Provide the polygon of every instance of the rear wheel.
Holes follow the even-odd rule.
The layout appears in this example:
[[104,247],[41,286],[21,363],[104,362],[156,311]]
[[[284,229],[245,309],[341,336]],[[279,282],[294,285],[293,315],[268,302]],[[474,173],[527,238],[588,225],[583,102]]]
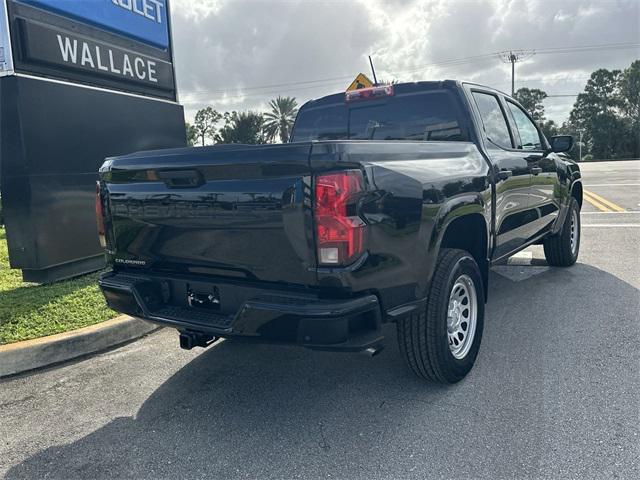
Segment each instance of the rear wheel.
[[398,338],[400,349],[408,365],[418,376],[433,382],[444,383],[454,383],[462,379],[472,368],[478,353],[482,335],[484,318],[484,292],[481,274],[477,264],[471,255],[467,252],[455,249],[443,249],[440,253],[428,295],[426,309],[398,322]]
[[548,264],[554,266],[560,266],[565,267],[573,265],[577,260],[579,252],[580,242],[580,207],[573,196],[570,200],[569,208],[561,230],[558,234],[552,236],[545,239],[543,243],[545,256]]

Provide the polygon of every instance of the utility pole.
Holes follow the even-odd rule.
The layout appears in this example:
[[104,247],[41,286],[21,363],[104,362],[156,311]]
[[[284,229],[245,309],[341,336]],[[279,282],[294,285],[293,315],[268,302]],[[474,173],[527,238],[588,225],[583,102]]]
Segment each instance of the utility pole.
[[377,86],[378,84],[374,67],[371,55],[368,56],[368,57],[372,72],[374,80],[374,85]]
[[579,129],[579,162],[582,162],[582,141],[583,129]]
[[515,92],[515,63],[529,58],[535,54],[535,50],[511,50],[509,51],[505,51],[498,53],[499,58],[505,63],[511,63],[511,95],[514,96]]
[[511,93],[512,97],[514,96],[515,92],[515,62],[517,61],[517,57],[512,53],[510,51],[509,59],[511,63]]

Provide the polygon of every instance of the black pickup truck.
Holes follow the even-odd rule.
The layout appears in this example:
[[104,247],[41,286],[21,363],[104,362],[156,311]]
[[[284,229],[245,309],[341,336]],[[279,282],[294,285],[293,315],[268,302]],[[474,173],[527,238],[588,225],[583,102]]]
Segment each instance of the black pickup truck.
[[376,353],[383,347],[383,323],[396,323],[400,349],[412,371],[425,379],[448,384],[462,379],[472,367],[478,353],[483,327],[489,268],[531,244],[542,244],[549,265],[570,267],[577,259],[580,240],[581,176],[578,166],[561,153],[572,148],[572,137],[560,136],[547,140],[522,107],[507,95],[483,86],[453,81],[434,81],[381,86],[332,95],[306,103],[300,110],[289,143],[273,145],[228,145],[143,152],[107,159],[101,168],[96,201],[99,230],[112,270],[102,275],[99,283],[111,309],[179,330],[181,347],[207,346],[220,337],[237,340],[294,344],[314,349]]

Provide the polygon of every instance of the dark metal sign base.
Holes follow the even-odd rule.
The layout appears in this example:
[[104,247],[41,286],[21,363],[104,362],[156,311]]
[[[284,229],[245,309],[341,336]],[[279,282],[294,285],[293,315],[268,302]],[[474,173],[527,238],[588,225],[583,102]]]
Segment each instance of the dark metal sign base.
[[104,264],[95,223],[94,203],[97,172],[105,157],[143,150],[186,146],[183,107],[171,102],[33,77],[15,75],[0,78],[0,183],[11,266],[22,269],[25,281],[49,282],[100,269]]

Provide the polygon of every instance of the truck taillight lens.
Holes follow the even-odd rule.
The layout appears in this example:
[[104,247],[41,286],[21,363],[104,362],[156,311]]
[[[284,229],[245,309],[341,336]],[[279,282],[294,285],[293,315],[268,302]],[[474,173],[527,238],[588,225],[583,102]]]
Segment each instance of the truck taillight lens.
[[319,263],[323,265],[345,265],[354,261],[363,251],[364,222],[357,214],[357,201],[363,189],[363,175],[359,170],[348,170],[344,171],[320,175],[316,177],[315,188],[315,200],[314,211]]
[[104,219],[104,213],[100,182],[96,182],[95,210],[97,226],[100,244],[104,249],[106,246],[105,226]]

